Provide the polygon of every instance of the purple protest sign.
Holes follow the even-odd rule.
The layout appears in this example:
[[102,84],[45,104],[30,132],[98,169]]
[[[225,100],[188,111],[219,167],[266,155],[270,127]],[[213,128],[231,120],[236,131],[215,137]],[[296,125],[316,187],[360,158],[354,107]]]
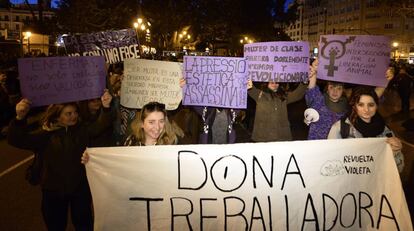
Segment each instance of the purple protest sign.
[[390,62],[390,38],[385,36],[351,35],[324,35],[320,37],[319,48],[318,78],[326,80],[359,84],[385,87],[387,84],[385,74]]
[[130,58],[140,58],[140,52],[136,31],[132,29],[122,29],[124,30],[112,31],[106,31],[84,34],[62,36],[66,51],[69,56],[104,56],[107,63],[111,64],[121,62],[125,59]]
[[247,108],[247,85],[246,62],[245,58],[225,57],[197,56],[184,56],[183,71],[183,75],[186,80],[186,84],[183,90],[183,105],[210,106],[228,108]]
[[309,62],[309,46],[308,42],[263,42],[244,45],[244,56],[247,60],[248,78],[254,81],[263,82],[267,82],[271,81],[276,82],[302,82],[308,80]]
[[18,60],[18,67],[22,96],[32,101],[32,106],[38,106],[82,100],[95,98],[99,98],[103,93],[106,82],[105,62],[103,57],[47,57],[45,58],[23,58]]

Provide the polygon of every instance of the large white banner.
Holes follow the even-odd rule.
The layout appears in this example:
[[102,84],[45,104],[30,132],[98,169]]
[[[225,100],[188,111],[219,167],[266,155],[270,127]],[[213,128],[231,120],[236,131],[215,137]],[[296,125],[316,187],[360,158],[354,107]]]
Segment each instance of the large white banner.
[[95,230],[280,230],[356,230],[413,231],[411,221],[398,173],[391,150],[382,138],[329,140],[220,145],[191,145],[96,148],[88,149],[90,160],[86,166],[89,181],[92,192],[95,212]]

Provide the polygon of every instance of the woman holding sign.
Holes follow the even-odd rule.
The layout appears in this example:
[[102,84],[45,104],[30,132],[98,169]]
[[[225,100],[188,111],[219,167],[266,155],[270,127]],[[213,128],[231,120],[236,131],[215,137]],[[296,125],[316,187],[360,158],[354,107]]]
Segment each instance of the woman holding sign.
[[48,107],[43,120],[42,129],[33,133],[28,131],[26,116],[29,111],[31,102],[27,99],[22,99],[16,106],[16,118],[11,123],[8,138],[9,144],[21,148],[31,150],[40,154],[41,160],[43,164],[41,184],[42,188],[42,212],[44,220],[48,230],[66,230],[69,206],[71,211],[71,220],[76,230],[93,230],[93,220],[91,206],[92,201],[88,183],[84,166],[79,163],[79,159],[92,138],[98,135],[108,127],[111,123],[110,108],[109,108],[112,96],[106,91],[101,98],[104,109],[96,122],[88,125],[87,126],[79,121],[78,110],[78,105],[74,103],[55,104]]
[[388,137],[385,142],[389,143],[394,154],[394,158],[396,162],[399,172],[402,172],[404,165],[404,157],[401,151],[402,147],[401,142],[385,124],[384,120],[377,111],[379,99],[376,92],[371,88],[361,87],[354,90],[351,96],[350,105],[352,109],[350,114],[347,118],[337,121],[332,127],[328,135],[328,139],[352,138],[375,137]]
[[[344,93],[345,91],[344,84],[340,82],[328,81],[326,87],[325,93],[322,93],[316,83],[317,77],[318,60],[316,59],[310,68],[309,81],[308,89],[305,95],[306,102],[309,108],[305,112],[305,122],[309,127],[308,140],[321,139],[326,139],[332,125],[346,115],[350,109],[349,110],[348,100]],[[388,82],[394,77],[393,69],[389,68],[386,73],[386,78]],[[381,87],[377,87],[375,90],[379,98],[384,92],[385,88]],[[349,91],[347,95],[351,94],[351,91]]]
[[252,81],[248,80],[248,93],[256,102],[256,111],[252,136],[252,140],[256,142],[281,141],[287,141],[292,140],[292,136],[290,128],[290,124],[288,119],[287,104],[298,101],[303,98],[306,88],[305,84],[300,84],[293,92],[286,92],[280,84],[275,82],[268,82],[266,87],[262,91],[253,86]]

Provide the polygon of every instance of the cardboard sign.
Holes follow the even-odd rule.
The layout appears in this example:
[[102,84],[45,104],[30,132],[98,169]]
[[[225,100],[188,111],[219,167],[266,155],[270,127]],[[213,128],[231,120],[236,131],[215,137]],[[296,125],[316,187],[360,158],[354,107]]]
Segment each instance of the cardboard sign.
[[98,148],[88,149],[90,160],[86,165],[87,175],[93,198],[96,230],[135,230],[324,230],[396,230],[413,231],[411,221],[392,151],[383,138],[366,138],[362,139],[329,140],[219,145],[184,145]]
[[302,82],[308,80],[309,62],[309,46],[308,42],[262,42],[260,43],[244,44],[244,56],[247,60],[248,78],[253,81],[264,82]]
[[182,72],[181,63],[173,62],[138,59],[127,59],[124,63],[124,78],[121,87],[121,105],[130,108],[142,108],[146,103],[154,101],[164,103],[167,110],[175,110],[179,105],[182,98],[181,89],[179,85],[179,81],[182,77]]
[[183,71],[184,77],[186,80],[186,84],[183,90],[183,105],[210,106],[228,108],[247,108],[247,87],[246,64],[246,60],[242,58],[224,57],[198,56],[184,56]]
[[390,38],[385,36],[351,35],[321,35],[319,45],[319,51],[318,78],[331,81],[351,83],[374,86],[387,87],[387,82],[385,75],[390,62]]
[[40,106],[58,103],[62,103],[97,98],[101,97],[104,91],[106,83],[106,79],[105,62],[103,57],[46,57],[44,58],[23,58],[18,60],[18,69],[22,95],[32,101],[32,106]]
[[66,51],[69,56],[104,56],[107,63],[111,64],[121,62],[125,59],[130,58],[139,58],[140,54],[139,45],[138,46],[136,31],[132,29],[122,29],[124,30],[99,32],[86,34],[64,36],[63,39]]

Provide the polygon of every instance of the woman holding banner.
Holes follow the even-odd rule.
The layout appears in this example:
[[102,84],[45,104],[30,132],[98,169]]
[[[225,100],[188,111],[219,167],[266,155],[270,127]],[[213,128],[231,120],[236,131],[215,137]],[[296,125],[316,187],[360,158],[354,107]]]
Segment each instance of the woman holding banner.
[[[128,136],[123,146],[141,146],[164,145],[170,145],[178,143],[178,139],[175,132],[173,127],[169,121],[167,115],[164,104],[156,102],[150,102],[145,105],[141,110],[141,112],[136,114],[136,116],[131,125],[132,130],[132,134]],[[89,155],[86,149],[81,158],[81,163],[87,164],[89,160]]]
[[280,84],[275,82],[268,82],[262,91],[253,86],[252,80],[248,80],[248,93],[256,102],[256,110],[252,136],[252,140],[256,142],[281,141],[287,141],[292,140],[292,136],[290,128],[290,124],[288,118],[287,105],[302,99],[307,86],[301,83],[293,92],[286,92]]
[[394,154],[394,158],[396,162],[399,172],[402,172],[404,165],[404,157],[401,151],[402,147],[401,142],[385,124],[384,120],[377,111],[379,100],[377,94],[374,89],[366,87],[359,87],[353,91],[350,102],[350,105],[352,109],[350,114],[347,118],[337,121],[332,127],[328,135],[328,139],[352,138],[375,137],[388,137],[385,142],[389,143]]
[[[305,97],[308,107],[314,109],[313,113],[309,110],[305,111],[305,123],[309,125],[308,140],[321,139],[326,139],[332,125],[346,115],[349,110],[348,100],[344,93],[345,91],[344,84],[340,82],[328,81],[326,87],[325,93],[322,93],[316,84],[317,76],[318,60],[316,59],[310,68],[308,91],[307,89]],[[386,73],[386,78],[388,82],[393,78],[394,72],[392,68],[389,68]],[[380,98],[386,89],[383,87],[376,87],[375,91]],[[351,88],[347,95],[351,95]]]
[[41,182],[42,190],[42,212],[44,220],[48,230],[66,230],[69,206],[71,211],[71,220],[76,230],[93,230],[93,221],[91,205],[92,201],[84,166],[79,163],[79,159],[92,138],[98,135],[107,128],[111,124],[110,107],[112,96],[106,91],[101,98],[104,109],[95,123],[87,125],[80,122],[78,114],[78,107],[77,103],[54,104],[49,106],[45,114],[41,130],[33,133],[28,131],[26,116],[29,111],[31,102],[27,99],[22,99],[16,106],[16,118],[11,123],[8,138],[9,144],[17,147],[34,151],[41,154],[43,165]]

